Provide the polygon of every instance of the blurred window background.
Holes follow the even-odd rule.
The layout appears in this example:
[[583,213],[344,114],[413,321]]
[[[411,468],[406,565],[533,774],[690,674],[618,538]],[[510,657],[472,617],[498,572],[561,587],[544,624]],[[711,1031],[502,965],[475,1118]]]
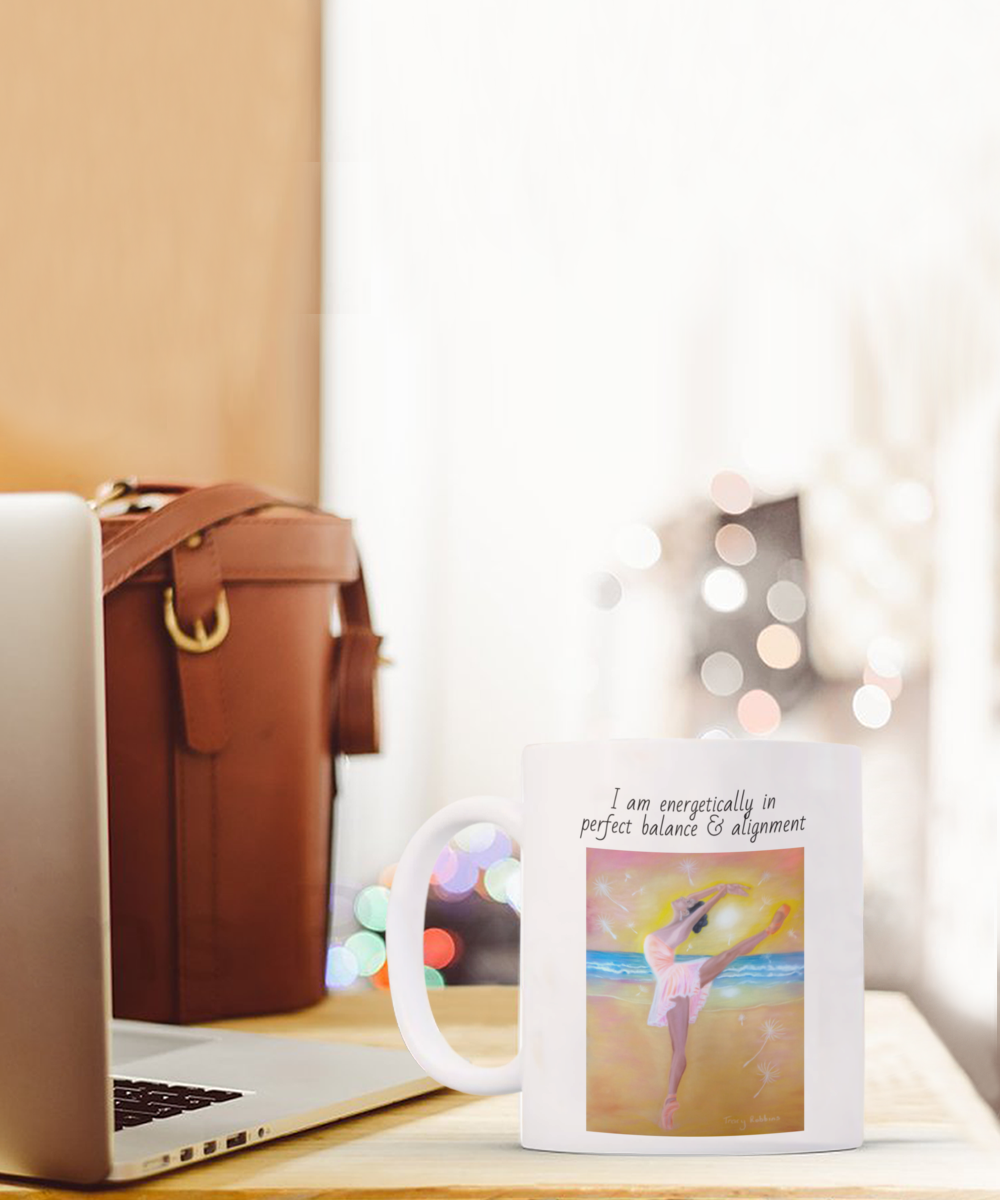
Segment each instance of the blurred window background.
[[[379,933],[392,864],[417,824],[442,803],[473,792],[518,793],[520,749],[526,742],[608,736],[778,737],[856,742],[864,749],[868,985],[909,992],[990,1100],[1000,1102],[996,1054],[996,938],[1000,498],[1000,9],[985,3],[624,5],[331,0],[325,23],[324,499],[357,522],[391,666],[383,673],[385,755],[347,764],[340,798],[333,982],[383,977]],[[516,979],[517,849],[490,827],[471,831],[441,857],[430,909],[429,976],[434,983]]]

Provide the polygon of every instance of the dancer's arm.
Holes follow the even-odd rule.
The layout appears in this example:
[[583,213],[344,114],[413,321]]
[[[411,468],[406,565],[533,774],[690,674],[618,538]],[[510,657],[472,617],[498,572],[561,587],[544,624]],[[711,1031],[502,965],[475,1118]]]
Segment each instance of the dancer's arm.
[[726,889],[730,886],[726,884],[715,884],[696,893],[693,893],[685,898],[690,901],[702,900],[720,888]]
[[694,904],[694,900],[702,900],[716,892],[721,888],[718,899],[726,894],[726,883],[713,883],[711,888],[702,888],[701,892],[694,892],[687,896],[677,896],[677,899],[670,902],[675,920],[682,920],[687,917],[690,906]]
[[717,890],[722,889],[722,894],[733,894],[748,895],[748,890],[745,885],[728,883],[716,884],[683,898],[684,901],[693,901],[702,900],[709,896]]

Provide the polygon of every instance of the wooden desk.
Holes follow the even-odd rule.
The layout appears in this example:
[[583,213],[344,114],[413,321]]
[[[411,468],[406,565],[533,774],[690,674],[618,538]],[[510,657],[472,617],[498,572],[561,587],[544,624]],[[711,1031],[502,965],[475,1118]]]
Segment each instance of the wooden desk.
[[[586,1196],[868,1198],[1000,1197],[1000,1124],[908,999],[901,994],[872,992],[867,995],[866,1145],[854,1152],[760,1157],[617,1157],[528,1152],[518,1146],[518,1097],[473,1098],[445,1091],[126,1188],[86,1194],[124,1198],[164,1193],[174,1197],[279,1197],[315,1200],[319,1197],[557,1197]],[[509,1056],[515,1046],[516,988],[452,988],[433,994],[435,1013],[458,1049],[478,1062],[498,1062]],[[333,997],[306,1013],[228,1023],[230,1027],[316,1039],[345,1040],[389,1046],[401,1045],[387,995],[380,993]],[[80,1197],[81,1193],[0,1184],[0,1200],[10,1197]]]

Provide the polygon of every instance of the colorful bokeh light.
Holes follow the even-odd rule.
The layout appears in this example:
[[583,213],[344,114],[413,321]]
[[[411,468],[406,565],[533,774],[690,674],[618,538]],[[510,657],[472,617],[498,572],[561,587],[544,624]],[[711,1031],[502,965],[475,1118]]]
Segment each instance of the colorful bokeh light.
[[467,852],[475,852],[484,850],[492,844],[498,828],[490,822],[480,822],[466,827],[459,832],[453,840],[457,847]]
[[735,523],[722,526],[718,531],[715,538],[716,552],[723,561],[732,566],[744,566],[753,560],[757,550],[756,540],[751,530],[740,524]]
[[753,489],[747,480],[736,471],[726,470],[717,473],[711,481],[710,494],[713,500],[720,510],[729,514],[737,515],[749,509],[753,501]]
[[776,699],[764,689],[754,689],[742,695],[737,707],[737,718],[746,732],[760,736],[768,735],[777,729],[781,720],[781,709]]
[[746,582],[742,575],[731,567],[717,567],[707,572],[702,582],[701,592],[706,605],[717,612],[728,613],[738,610],[746,602],[748,591]]
[[389,898],[389,889],[382,885],[371,885],[361,890],[355,899],[354,906],[355,916],[360,924],[371,930],[382,932],[386,928]]
[[446,880],[441,881],[437,886],[439,894],[445,899],[453,900],[462,897],[475,887],[479,877],[479,868],[469,854],[458,854],[454,873]]
[[491,898],[500,903],[508,903],[508,885],[511,878],[515,875],[520,876],[520,862],[516,859],[509,857],[492,864],[486,871],[484,878],[485,887]]
[[855,716],[859,723],[867,728],[876,729],[883,727],[891,717],[892,709],[892,701],[883,689],[871,684],[865,684],[854,693],[852,707]]
[[437,969],[442,969],[446,967],[456,958],[456,944],[452,935],[447,930],[433,927],[425,930],[423,940],[424,961],[425,965]]
[[384,939],[374,932],[363,930],[351,935],[345,942],[345,948],[355,956],[358,976],[370,977],[380,970],[386,961],[386,949]]
[[453,878],[458,868],[459,862],[458,855],[453,847],[448,844],[438,856],[431,874],[431,883],[441,885]]
[[425,984],[428,989],[438,989],[446,986],[446,982],[440,971],[430,966],[424,966]]
[[768,666],[775,669],[787,669],[795,665],[801,657],[801,643],[796,633],[787,626],[780,624],[771,624],[759,633],[756,644],[759,657]]
[[331,946],[327,953],[326,976],[326,985],[332,989],[342,989],[348,987],[356,981],[359,975],[357,959],[353,953],[346,945],[342,946]]
[[776,620],[787,623],[793,623],[801,619],[806,610],[806,598],[804,592],[795,582],[786,579],[777,581],[767,590],[766,603],[769,611]]
[[701,666],[701,679],[706,689],[714,695],[722,697],[731,695],[738,691],[743,684],[744,675],[742,666],[735,656],[725,651],[716,651],[706,657]]
[[486,869],[496,862],[510,856],[512,848],[511,840],[506,833],[496,827],[493,839],[484,849],[470,852],[470,857],[480,869]]

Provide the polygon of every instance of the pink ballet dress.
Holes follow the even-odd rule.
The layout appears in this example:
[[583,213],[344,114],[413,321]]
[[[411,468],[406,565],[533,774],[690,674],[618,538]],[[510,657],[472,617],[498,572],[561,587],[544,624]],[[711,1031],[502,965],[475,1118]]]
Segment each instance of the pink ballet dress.
[[656,979],[654,995],[647,1021],[650,1026],[663,1026],[667,1024],[667,1013],[673,1008],[678,997],[690,997],[689,1014],[689,1024],[693,1024],[708,998],[712,983],[702,984],[700,978],[700,966],[707,958],[694,959],[679,963],[675,961],[675,951],[654,934],[650,934],[644,940],[643,953]]

